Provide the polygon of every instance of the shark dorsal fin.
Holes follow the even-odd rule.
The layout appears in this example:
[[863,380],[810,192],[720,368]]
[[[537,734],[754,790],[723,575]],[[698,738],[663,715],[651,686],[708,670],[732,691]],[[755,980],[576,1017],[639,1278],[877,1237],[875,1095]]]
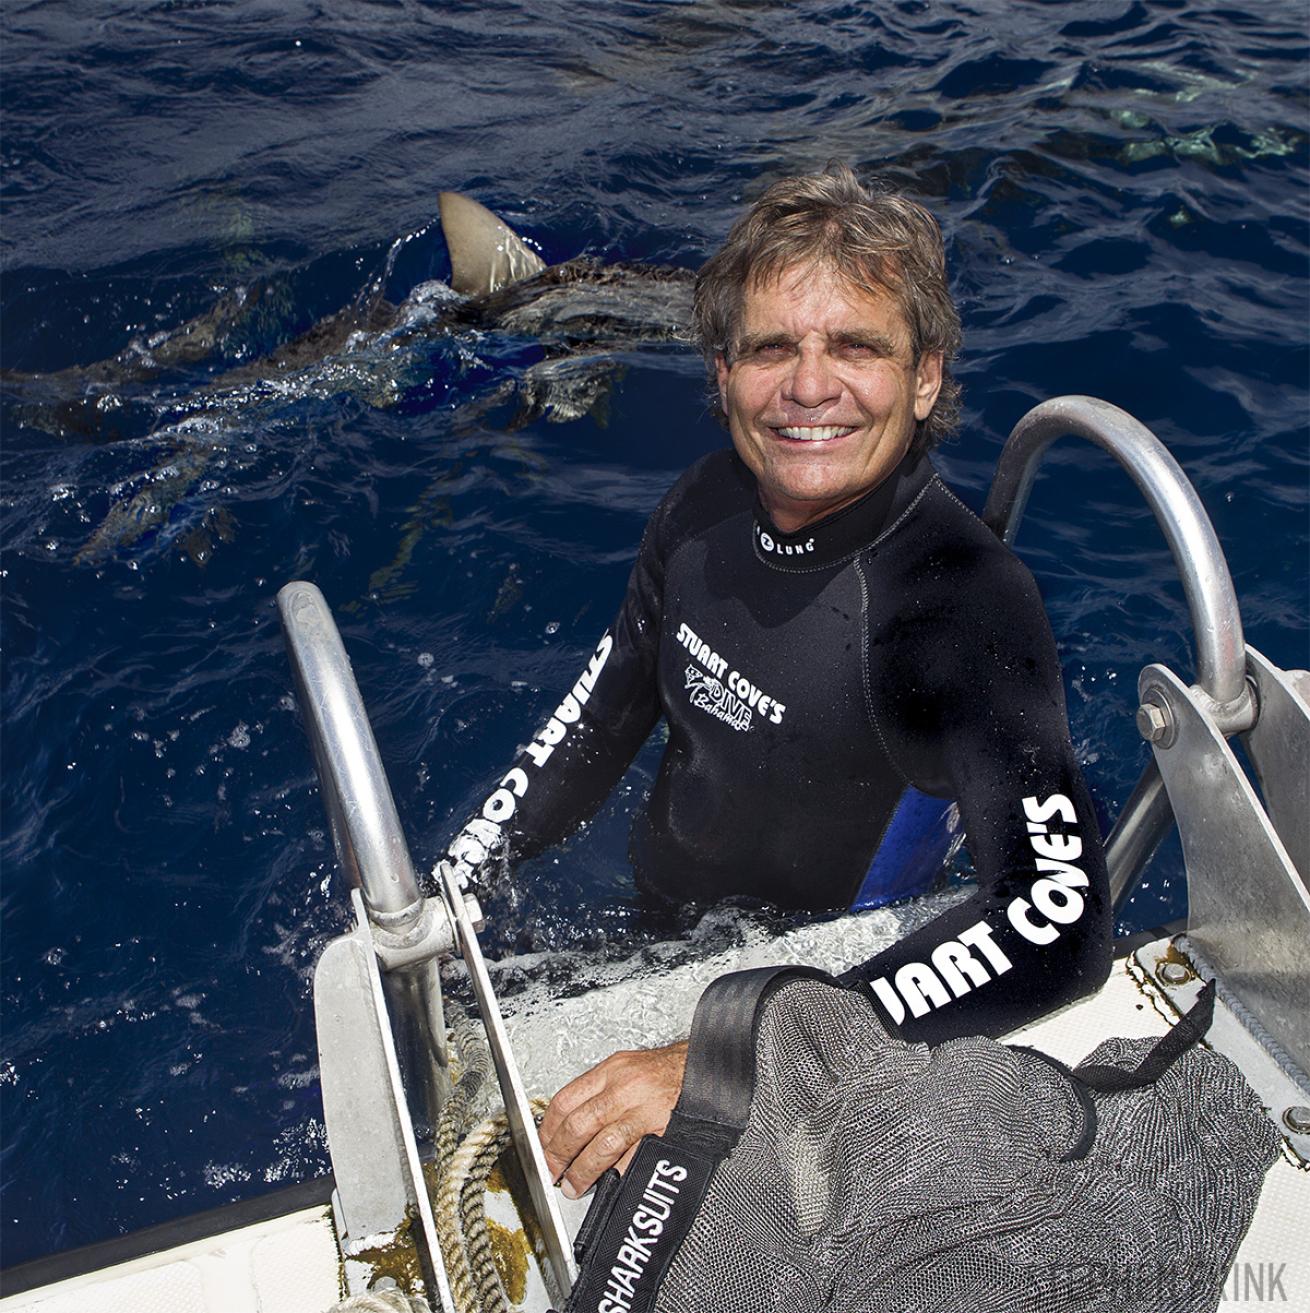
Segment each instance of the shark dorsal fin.
[[471,198],[455,192],[442,192],[439,197],[440,218],[452,265],[451,285],[455,291],[468,296],[484,295],[541,272],[547,266],[500,218]]

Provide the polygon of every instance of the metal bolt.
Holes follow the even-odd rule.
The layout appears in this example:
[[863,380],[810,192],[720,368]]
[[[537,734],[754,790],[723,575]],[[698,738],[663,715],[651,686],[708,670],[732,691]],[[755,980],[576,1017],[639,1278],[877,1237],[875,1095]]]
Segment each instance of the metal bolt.
[[1168,986],[1180,986],[1189,982],[1193,977],[1193,972],[1188,966],[1181,962],[1171,961],[1161,965],[1158,971],[1159,979]]
[[475,932],[480,933],[485,929],[485,919],[477,898],[473,894],[465,893],[464,898],[465,905],[471,923]]
[[1164,740],[1171,730],[1171,720],[1165,708],[1153,702],[1144,702],[1139,706],[1136,716],[1137,727],[1142,738],[1148,742],[1155,743]]
[[1283,1122],[1292,1133],[1300,1135],[1310,1134],[1310,1107],[1302,1106],[1293,1106],[1286,1109],[1283,1114]]

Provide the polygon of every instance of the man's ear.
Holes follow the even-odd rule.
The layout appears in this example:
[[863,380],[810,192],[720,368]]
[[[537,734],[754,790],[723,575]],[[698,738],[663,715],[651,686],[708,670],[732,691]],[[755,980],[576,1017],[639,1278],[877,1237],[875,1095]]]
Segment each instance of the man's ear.
[[715,356],[715,365],[720,405],[723,412],[727,414],[727,384],[730,371],[724,353],[718,352]]
[[917,421],[926,420],[931,413],[941,387],[943,376],[943,354],[939,351],[924,353],[920,358],[916,370],[914,412]]

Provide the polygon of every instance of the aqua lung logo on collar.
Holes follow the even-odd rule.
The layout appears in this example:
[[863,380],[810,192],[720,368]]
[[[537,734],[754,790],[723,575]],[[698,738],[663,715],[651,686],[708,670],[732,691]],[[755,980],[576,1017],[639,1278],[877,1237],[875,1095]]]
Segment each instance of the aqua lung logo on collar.
[[805,556],[815,551],[815,541],[813,536],[803,543],[793,544],[781,544],[756,522],[755,529],[757,543],[765,553],[786,557]]
[[616,1260],[610,1269],[603,1294],[595,1307],[595,1313],[629,1313],[639,1292],[639,1287],[660,1244],[682,1183],[688,1175],[686,1167],[661,1159],[657,1163],[615,1256]]

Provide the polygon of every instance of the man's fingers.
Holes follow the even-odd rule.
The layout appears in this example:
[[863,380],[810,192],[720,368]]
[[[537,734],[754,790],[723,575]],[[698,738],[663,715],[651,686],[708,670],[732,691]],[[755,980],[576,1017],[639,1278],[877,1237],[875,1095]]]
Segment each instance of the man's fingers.
[[613,1055],[565,1087],[554,1098],[540,1128],[548,1166],[569,1196],[579,1197],[612,1165],[626,1166],[635,1145],[646,1134],[663,1132],[679,1092],[687,1053],[684,1042],[661,1050],[626,1052]]
[[542,1125],[542,1141],[548,1165],[557,1180],[580,1151],[605,1131],[606,1127],[620,1118],[624,1109],[617,1106],[613,1090],[604,1089],[594,1097],[579,1105],[557,1122],[551,1131],[547,1133],[544,1119]]
[[557,1180],[580,1150],[623,1111],[617,1105],[616,1092],[622,1088],[622,1078],[613,1078],[614,1071],[626,1054],[615,1054],[564,1086],[552,1099],[540,1125],[539,1132],[549,1169]]
[[557,1134],[562,1123],[572,1112],[606,1088],[606,1066],[613,1058],[608,1058],[603,1062],[577,1077],[561,1088],[551,1100],[539,1128],[544,1143]]
[[567,1197],[575,1199],[581,1197],[607,1169],[614,1166],[627,1155],[629,1160],[642,1136],[647,1133],[629,1121],[622,1120],[606,1127],[591,1139],[571,1163],[561,1182],[561,1188]]

